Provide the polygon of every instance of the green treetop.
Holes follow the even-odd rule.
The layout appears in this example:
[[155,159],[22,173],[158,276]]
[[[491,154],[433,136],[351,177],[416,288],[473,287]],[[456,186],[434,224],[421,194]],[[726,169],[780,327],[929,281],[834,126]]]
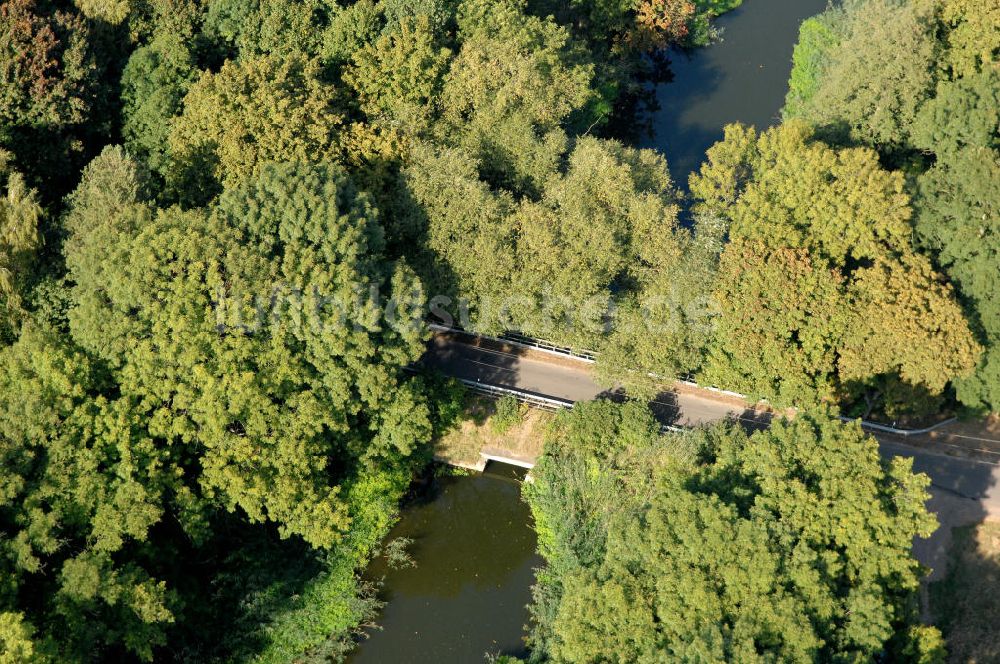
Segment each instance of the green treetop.
[[911,208],[901,174],[883,171],[873,150],[859,148],[835,150],[813,140],[807,126],[793,121],[761,134],[738,126],[727,128],[726,139],[712,148],[700,173],[690,178],[702,212],[720,215],[729,222],[730,243],[723,252],[715,297],[720,310],[719,325],[704,372],[708,381],[787,404],[806,402],[870,384],[881,375],[897,375],[910,384],[938,394],[950,380],[970,373],[980,352],[951,289],[912,246]]
[[168,143],[170,163],[166,178],[180,200],[189,204],[205,203],[223,187],[257,173],[262,164],[269,161],[338,161],[340,151],[336,138],[342,117],[336,106],[337,92],[320,78],[320,63],[295,53],[283,58],[256,57],[226,62],[218,73],[206,72],[192,85],[184,98],[182,114],[172,122]]
[[[895,661],[943,662],[940,634],[919,624],[917,593],[922,570],[911,554],[912,538],[929,536],[936,524],[924,506],[928,478],[912,474],[910,459],[881,460],[876,443],[855,423],[846,425],[821,413],[805,413],[749,436],[734,424],[721,424],[704,431],[666,435],[660,441],[634,417],[601,412],[618,406],[585,404],[560,418],[567,421],[554,429],[554,443],[533,473],[536,482],[526,491],[539,528],[540,550],[548,561],[535,590],[534,657],[554,662],[765,661],[864,661],[887,655]],[[569,432],[579,441],[571,448],[561,444]]]
[[1000,7],[991,0],[941,0],[941,20],[945,27],[947,49],[946,58],[953,79],[994,68],[1000,55]]
[[143,158],[152,170],[162,172],[166,167],[170,122],[182,111],[182,101],[189,88],[198,77],[190,44],[192,37],[190,32],[167,30],[155,34],[149,43],[136,49],[130,57],[122,75],[123,126],[122,131],[130,151]]
[[345,72],[345,81],[357,91],[362,108],[369,118],[403,126],[411,133],[425,132],[434,118],[443,78],[451,58],[451,50],[439,45],[428,18],[420,15],[417,19],[403,18],[398,30],[381,36],[377,41],[355,52],[353,66]]
[[567,30],[550,19],[540,19],[525,13],[524,0],[468,0],[460,6],[458,16],[458,38],[461,44],[445,80],[441,96],[442,120],[438,128],[439,139],[444,143],[460,146],[477,159],[488,182],[518,192],[537,193],[543,187],[545,179],[557,168],[561,153],[566,149],[567,137],[563,128],[570,120],[570,116],[596,100],[591,85],[593,66],[585,62],[578,48],[571,42]]
[[54,661],[82,661],[95,651],[108,645],[122,647],[143,659],[151,659],[152,648],[165,642],[164,630],[174,619],[176,599],[155,576],[144,548],[153,525],[160,521],[168,494],[177,498],[181,473],[170,449],[156,444],[144,431],[143,419],[127,399],[109,399],[99,394],[107,388],[105,375],[62,334],[28,325],[17,342],[0,353],[0,457],[6,470],[0,484],[0,521],[7,536],[0,545],[0,564],[5,580],[0,592],[0,602],[5,604],[30,587],[39,600],[31,605],[36,620],[45,627],[36,656],[48,655]]
[[868,144],[889,148],[907,143],[910,129],[920,105],[932,93],[935,66],[938,53],[934,36],[937,28],[935,0],[900,2],[896,0],[859,0],[847,4],[846,11],[832,9],[826,17],[803,25],[803,39],[797,48],[796,65],[786,116],[800,117],[816,125],[830,127],[840,139],[845,130],[854,138]]
[[[674,308],[685,306],[690,289],[669,286],[671,278],[680,279],[691,236],[677,227],[676,194],[663,158],[651,151],[627,148],[616,142],[583,136],[565,156],[565,168],[550,175],[537,200],[527,197],[517,200],[507,191],[494,191],[480,179],[479,163],[458,149],[436,149],[424,143],[413,150],[404,177],[412,197],[426,216],[414,218],[413,236],[425,238],[428,251],[420,268],[436,293],[470,298],[474,328],[487,334],[513,328],[535,335],[590,347],[600,343],[612,289],[618,285],[646,295],[637,297],[654,309],[654,323],[672,324]],[[633,318],[611,345],[620,351],[610,366],[616,366],[645,333],[636,303]]]
[[[362,459],[406,455],[429,434],[426,406],[397,376],[399,368],[418,358],[422,348],[420,332],[407,318],[422,296],[411,273],[381,260],[382,231],[368,202],[340,172],[329,166],[269,166],[240,186],[225,193],[214,209],[184,211],[174,208],[152,214],[137,203],[122,205],[120,218],[104,225],[81,223],[100,208],[107,190],[86,179],[75,197],[72,215],[81,215],[71,240],[82,256],[72,259],[76,306],[71,313],[71,326],[79,343],[108,360],[122,392],[135,399],[153,435],[180,454],[194,454],[198,460],[196,495],[232,510],[241,509],[254,521],[269,520],[319,546],[331,546],[347,526],[345,507],[338,498],[337,479]],[[380,305],[367,297],[373,289],[395,297],[401,323],[393,328],[382,319]],[[102,257],[83,255],[103,243],[92,232],[111,242]],[[124,186],[119,197],[128,204],[135,192]],[[197,531],[197,518],[185,525]]]
[[954,281],[972,327],[985,350],[975,375],[956,381],[957,395],[963,403],[979,410],[1000,409],[1000,315],[994,295],[999,262],[995,228],[1000,202],[1000,142],[997,134],[1000,87],[996,66],[1000,57],[1000,10],[991,0],[920,0],[914,3],[891,0],[856,0],[830,9],[802,25],[784,115],[809,120],[820,134],[840,141],[853,140],[878,149],[885,161],[900,165],[908,174],[907,186],[914,199],[916,236],[921,250]]
[[0,183],[2,195],[0,199],[0,329],[16,324],[22,313],[22,304],[36,252],[40,245],[39,225],[43,212],[37,200],[37,192],[27,187],[22,176],[15,171],[9,170],[6,162],[8,154],[0,150]]
[[917,234],[922,244],[932,251],[937,261],[957,283],[972,315],[971,319],[989,348],[975,376],[958,384],[959,399],[970,406],[992,410],[1000,408],[1000,383],[996,369],[1000,339],[1000,302],[996,296],[1000,261],[1000,126],[1000,77],[995,69],[939,84],[936,97],[923,108],[916,124],[915,141],[923,148],[936,154],[936,164],[917,178]]

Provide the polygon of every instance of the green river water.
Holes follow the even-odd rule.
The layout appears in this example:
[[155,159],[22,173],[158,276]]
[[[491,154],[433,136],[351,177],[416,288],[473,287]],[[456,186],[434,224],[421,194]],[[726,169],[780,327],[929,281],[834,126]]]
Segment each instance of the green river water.
[[[528,509],[521,499],[517,473],[502,466],[480,475],[437,479],[422,498],[406,508],[391,537],[409,537],[415,541],[410,550],[417,567],[393,570],[376,560],[367,576],[383,581],[382,599],[387,603],[379,620],[380,630],[371,630],[348,660],[353,664],[439,664],[484,662],[486,653],[522,655],[534,569],[540,565]],[[657,148],[666,154],[674,179],[683,186],[702,160],[706,149],[721,137],[724,124],[738,121],[764,128],[778,121],[791,67],[791,57],[800,21],[823,10],[827,0],[745,0],[743,6],[716,21],[724,36],[720,42],[688,54],[678,52],[671,55],[672,81],[656,89],[660,108],[652,119],[655,137],[642,146]]]

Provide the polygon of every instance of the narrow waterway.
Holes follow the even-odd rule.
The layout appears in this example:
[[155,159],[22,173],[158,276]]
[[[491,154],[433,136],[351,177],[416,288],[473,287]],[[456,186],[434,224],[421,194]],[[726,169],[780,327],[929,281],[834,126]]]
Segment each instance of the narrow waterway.
[[[387,603],[378,621],[381,629],[372,630],[347,661],[353,664],[442,664],[483,662],[486,653],[523,655],[528,602],[535,569],[542,563],[535,553],[536,542],[527,507],[520,499],[520,486],[515,476],[491,468],[491,472],[476,476],[441,478],[421,501],[406,508],[390,537],[408,537],[415,540],[410,550],[417,566],[413,568],[390,569],[379,559],[367,572],[372,580],[383,580],[382,599]],[[671,54],[673,80],[656,89],[660,108],[652,119],[655,137],[642,146],[657,148],[665,154],[676,182],[686,188],[688,174],[698,168],[707,149],[721,137],[724,125],[737,121],[763,128],[778,122],[790,72],[792,53],[801,21],[825,9],[827,0],[746,0],[741,8],[717,20],[724,38],[706,49]]]
[[484,662],[486,653],[525,655],[523,636],[535,568],[541,565],[528,509],[520,497],[520,469],[491,464],[483,475],[440,478],[417,503],[406,508],[390,537],[408,537],[414,541],[409,550],[417,566],[403,569],[389,569],[381,559],[373,563],[367,574],[373,581],[384,577],[382,599],[387,603],[378,622],[382,630],[372,630],[348,660],[352,664],[426,663],[431,664]]
[[762,128],[779,123],[792,64],[792,56],[801,21],[826,9],[827,0],[744,0],[741,7],[718,18],[715,23],[722,32],[722,39],[709,47],[688,52],[676,50],[670,54],[671,82],[659,85],[656,92],[659,108],[652,119],[653,136],[641,146],[656,148],[666,156],[673,178],[681,187],[686,188],[688,175],[700,167],[707,149],[723,136],[723,127],[736,121]]

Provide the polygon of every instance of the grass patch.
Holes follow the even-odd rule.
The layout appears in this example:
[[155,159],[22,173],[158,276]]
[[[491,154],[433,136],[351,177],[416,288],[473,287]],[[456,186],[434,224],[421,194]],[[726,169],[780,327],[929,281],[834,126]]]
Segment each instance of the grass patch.
[[954,529],[947,576],[929,587],[932,612],[946,639],[950,662],[965,664],[981,664],[1000,661],[1000,629],[996,628],[1000,620],[1000,523],[982,523]]
[[510,395],[506,395],[495,402],[495,410],[491,418],[491,423],[495,432],[499,434],[504,434],[521,422],[523,417],[522,406],[514,396]]
[[500,413],[497,412],[498,402],[485,397],[471,394],[466,397],[464,416],[458,424],[440,438],[435,445],[435,457],[450,463],[473,464],[479,460],[479,452],[485,447],[497,448],[509,452],[514,456],[535,458],[541,454],[543,441],[549,424],[555,416],[551,413],[529,408],[521,403],[512,409],[509,404],[501,404]]

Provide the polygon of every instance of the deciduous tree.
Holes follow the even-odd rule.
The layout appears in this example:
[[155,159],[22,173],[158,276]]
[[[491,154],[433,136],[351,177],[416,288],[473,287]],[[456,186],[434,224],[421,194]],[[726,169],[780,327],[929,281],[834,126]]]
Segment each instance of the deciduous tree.
[[941,7],[941,19],[947,30],[947,42],[946,60],[951,68],[952,78],[957,78],[994,68],[1000,55],[1000,7],[989,0],[943,0]]
[[637,3],[634,29],[629,35],[629,41],[635,48],[652,51],[665,48],[671,44],[682,43],[688,36],[691,23],[695,16],[697,8],[692,0],[641,0]]
[[920,247],[953,281],[978,339],[987,347],[976,375],[955,382],[960,400],[975,408],[996,410],[1000,401],[994,348],[1000,335],[1000,313],[995,296],[997,267],[1000,263],[994,221],[1000,209],[1000,145],[997,112],[1000,101],[1000,81],[997,77],[997,59],[1000,55],[1000,14],[994,3],[977,0],[949,0],[900,3],[889,0],[857,0],[829,10],[802,25],[785,117],[802,117],[819,126],[822,133],[844,141],[846,128],[852,139],[879,149],[883,158],[910,171],[916,218],[915,228]]
[[[394,270],[381,260],[382,231],[366,198],[332,166],[264,166],[258,175],[225,193],[214,210],[161,210],[139,225],[134,220],[150,214],[135,202],[104,227],[71,223],[80,257],[71,261],[77,281],[72,326],[81,344],[108,360],[121,391],[137,400],[151,435],[177,454],[194,454],[199,470],[195,495],[231,510],[240,509],[253,521],[275,521],[285,534],[298,534],[316,546],[330,546],[341,537],[349,522],[337,485],[363,460],[407,456],[429,433],[428,415],[419,394],[397,377],[399,368],[416,359],[422,350],[421,333],[408,317],[422,296],[410,272],[401,265]],[[74,214],[86,220],[111,197],[98,180],[122,166],[113,152],[74,197]],[[368,297],[375,288],[398,309],[398,326],[384,320],[381,305]],[[102,258],[83,256],[105,238],[115,243]],[[113,195],[124,202],[138,197],[127,185]],[[194,516],[187,526],[196,534],[199,526]]]
[[338,160],[337,135],[343,118],[337,108],[337,91],[320,77],[320,64],[300,54],[290,54],[283,58],[258,57],[226,62],[218,73],[204,72],[184,98],[182,114],[171,124],[168,146],[170,162],[166,177],[179,199],[189,204],[203,204],[219,191],[220,185],[229,186],[256,173],[263,163],[276,160],[307,161]]
[[81,122],[86,117],[92,92],[90,79],[92,63],[88,49],[88,29],[77,15],[66,12],[45,13],[34,0],[5,0],[0,6],[0,81],[0,140],[7,140],[6,134],[17,126],[62,126]]
[[3,196],[0,200],[0,328],[8,328],[21,317],[23,296],[28,283],[35,253],[40,246],[39,223],[42,217],[42,209],[38,202],[37,192],[27,187],[22,176],[15,171],[10,170],[6,162],[10,155],[0,150],[0,183]]
[[116,315],[113,308],[113,300],[121,297],[121,288],[128,286],[116,280],[116,268],[132,260],[131,243],[141,230],[151,222],[155,211],[148,202],[149,192],[143,169],[118,146],[107,148],[84,169],[79,186],[67,199],[67,212],[63,221],[68,234],[64,247],[66,264],[74,287],[72,308],[69,313],[69,326],[77,343],[115,368],[122,366],[132,343],[130,335],[133,331],[130,318]]
[[182,111],[182,100],[190,87],[199,76],[190,46],[192,35],[170,30],[156,33],[150,43],[135,50],[130,57],[122,75],[123,126],[122,131],[129,149],[144,158],[152,170],[160,172],[166,169],[168,140],[172,120]]
[[279,0],[214,0],[208,4],[205,14],[205,33],[222,43],[233,55],[248,58],[270,55],[280,58],[301,53],[311,57],[318,54],[323,36],[323,30],[330,7],[327,3],[316,0],[301,2],[286,2]]
[[109,81],[98,80],[98,74],[107,72],[97,55],[97,42],[91,25],[71,8],[33,0],[7,0],[0,4],[0,148],[14,152],[17,167],[31,185],[39,188],[46,204],[51,204],[73,185],[65,173],[79,167],[79,159],[85,149],[84,139],[100,136],[110,130],[114,88]]
[[133,10],[134,1],[130,0],[75,0],[74,4],[78,7],[82,14],[89,18],[107,22],[112,25],[119,25],[126,19]]
[[838,371],[841,380],[863,380],[869,376],[885,374],[897,375],[910,385],[922,385],[934,394],[939,394],[951,380],[968,375],[979,359],[982,349],[972,336],[961,308],[955,298],[954,291],[932,267],[928,259],[918,254],[910,254],[897,261],[876,260],[873,265],[854,271],[848,294],[848,306],[852,314],[838,357]]
[[768,399],[777,404],[801,403],[833,396],[836,388],[835,369],[838,345],[843,334],[846,302],[842,294],[843,277],[801,248],[785,247],[733,238],[723,253],[713,297],[719,314],[703,371],[706,383]]
[[[555,443],[534,471],[535,482],[526,492],[539,528],[539,547],[547,562],[535,591],[535,653],[556,662],[651,662],[666,659],[717,661],[824,661],[906,655],[930,662],[944,661],[940,636],[919,627],[917,591],[922,570],[910,552],[913,537],[929,535],[936,524],[925,508],[927,477],[912,474],[910,460],[882,461],[876,443],[855,423],[845,425],[821,412],[804,413],[749,436],[734,424],[721,424],[702,432],[666,435],[659,442],[652,431],[622,426],[637,420],[592,412],[619,408],[610,404],[564,414],[553,433]],[[573,445],[560,445],[568,430],[578,439]],[[694,444],[695,456],[682,454]]]
[[798,117],[810,110],[813,98],[822,83],[839,45],[846,16],[845,11],[831,9],[816,16],[811,17],[802,22],[793,55],[793,66],[789,82],[789,88],[782,113],[785,118]]
[[603,141],[587,137],[578,140],[568,158],[565,174],[550,179],[539,202],[523,201],[515,214],[518,267],[513,276],[514,293],[529,297],[517,318],[526,322],[525,331],[545,337],[555,334],[583,345],[593,345],[601,334],[613,284],[630,270],[637,275],[645,268],[677,260],[681,240],[675,235],[677,210],[675,192],[663,158],[655,153],[627,148],[614,141]]
[[438,43],[427,16],[403,19],[397,30],[384,35],[373,44],[367,45],[355,53],[353,66],[345,72],[345,81],[357,91],[362,108],[371,119],[400,125],[411,134],[425,132],[434,118],[443,78],[451,58],[451,51]]
[[[887,148],[907,144],[910,129],[920,105],[933,91],[935,65],[938,52],[936,39],[937,21],[935,2],[928,0],[901,3],[894,0],[864,0],[851,4],[842,27],[835,29],[837,36],[827,35],[822,38],[829,60],[811,96],[801,98],[785,112],[819,125],[828,125],[836,131],[846,129],[852,137],[866,144]],[[793,72],[793,80],[808,78],[807,68],[814,65],[804,52],[800,52],[798,72]],[[802,27],[811,40],[817,23]],[[832,39],[837,39],[837,47],[831,48],[827,42]],[[808,49],[812,43],[806,40],[801,48]]]
[[855,148],[834,150],[812,139],[808,127],[794,121],[757,136],[751,129],[729,128],[726,140],[710,149],[708,162],[690,183],[703,211],[723,215],[729,222],[730,243],[723,252],[716,295],[720,310],[719,325],[704,372],[707,380],[787,404],[829,397],[853,382],[892,372],[937,394],[950,380],[969,374],[980,352],[950,288],[912,246],[911,210],[901,174],[883,170],[874,151]]
[[7,535],[0,546],[0,566],[14,591],[29,584],[40,600],[31,606],[54,660],[75,661],[106,647],[122,647],[145,660],[150,660],[153,647],[164,644],[165,628],[173,621],[177,600],[153,574],[140,545],[149,539],[150,528],[160,520],[167,495],[175,493],[180,476],[170,449],[156,445],[144,431],[142,419],[127,398],[109,399],[101,395],[104,379],[99,369],[65,337],[53,331],[27,326],[16,344],[0,352],[0,454],[6,470],[0,488],[3,530]]
[[[412,151],[412,163],[404,172],[409,189],[426,216],[423,231],[428,251],[421,268],[440,293],[470,299],[474,328],[490,334],[513,328],[541,337],[596,348],[602,341],[612,290],[618,286],[634,295],[619,332],[608,341],[607,378],[621,377],[627,369],[657,366],[669,374],[677,364],[686,366],[698,352],[680,348],[701,334],[677,329],[648,343],[662,345],[655,361],[652,349],[639,340],[649,333],[645,325],[666,326],[679,322],[674,317],[699,298],[692,283],[674,289],[670,280],[683,281],[682,270],[705,275],[715,256],[694,260],[689,234],[678,228],[676,194],[663,158],[650,151],[627,148],[616,142],[585,137],[578,140],[566,158],[565,171],[551,175],[537,201],[526,198],[516,202],[507,192],[495,192],[479,178],[479,164],[457,149],[435,150],[425,144]],[[641,366],[635,368],[626,356],[636,344],[643,344]],[[638,309],[640,304],[650,307],[651,320]],[[666,361],[674,350],[684,357]]]
[[997,380],[995,347],[1000,341],[1000,303],[995,296],[1000,284],[1000,230],[997,225],[1000,214],[1000,91],[1000,76],[994,70],[939,84],[936,97],[923,108],[916,124],[915,143],[936,155],[936,164],[918,177],[917,216],[916,230],[921,243],[930,250],[957,285],[965,299],[973,321],[989,348],[975,376],[959,383],[959,397],[969,406],[994,410],[1000,407],[1000,384]]
[[574,114],[597,100],[590,85],[594,67],[586,62],[578,46],[572,43],[567,30],[550,19],[540,19],[526,13],[524,0],[468,0],[460,6],[458,16],[458,39],[462,44],[446,78],[441,98],[443,120],[439,127],[440,138],[447,143],[461,146],[478,160],[483,174],[491,184],[518,192],[537,194],[548,177],[558,168],[560,155],[567,147],[567,137],[563,128]]
[[37,661],[36,657],[35,646],[33,642],[33,627],[24,620],[24,616],[20,612],[4,611],[0,613],[0,664],[30,664]]

